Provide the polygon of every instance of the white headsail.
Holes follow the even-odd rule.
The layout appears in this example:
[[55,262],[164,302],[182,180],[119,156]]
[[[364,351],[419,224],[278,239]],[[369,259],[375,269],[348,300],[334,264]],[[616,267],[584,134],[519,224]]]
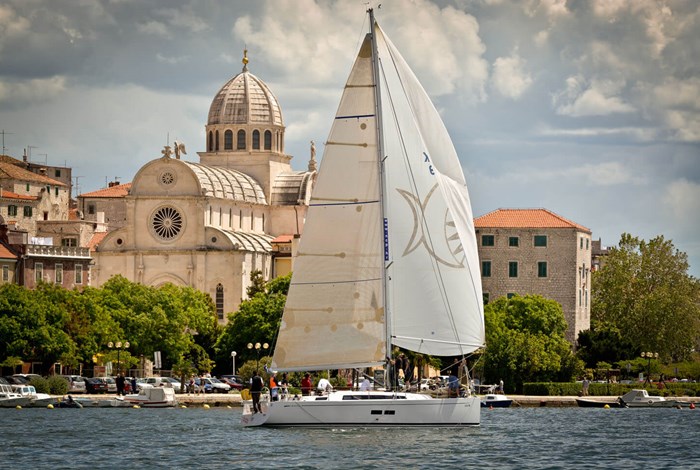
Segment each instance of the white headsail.
[[[409,67],[380,29],[375,25],[379,67],[374,73],[370,35],[363,42],[346,85],[325,149],[294,267],[294,271],[273,358],[273,368],[281,370],[309,370],[366,367],[383,363],[388,354],[386,336],[395,345],[430,355],[464,355],[484,345],[484,330],[482,297],[472,213],[464,176],[456,153],[438,113]],[[379,108],[374,97],[381,96]],[[391,326],[388,336],[384,326]],[[375,84],[381,91],[375,94]]]

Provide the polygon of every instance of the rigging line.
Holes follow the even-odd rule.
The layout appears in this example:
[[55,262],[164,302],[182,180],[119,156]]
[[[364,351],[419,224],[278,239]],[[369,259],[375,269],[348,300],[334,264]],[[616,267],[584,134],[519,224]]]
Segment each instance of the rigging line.
[[[430,256],[434,272],[436,272],[438,280],[438,285],[443,302],[448,313],[448,318],[453,332],[459,342],[459,333],[457,330],[452,307],[447,296],[444,279],[442,273],[439,263]],[[405,146],[405,141],[397,119],[396,111],[393,105],[392,91],[387,89],[387,94],[389,99],[392,104],[391,109],[399,136],[403,150],[404,160],[410,179],[413,184],[416,195],[420,195],[416,184],[413,169],[408,158],[408,153]],[[407,92],[400,73],[396,65],[396,60],[391,50],[385,42],[385,47],[389,55],[390,61],[393,66],[405,96]],[[430,245],[434,252],[435,245],[433,242],[422,205],[419,202],[418,206],[422,217],[421,224],[424,228]],[[406,100],[411,111],[414,123],[416,125],[416,114],[411,105],[410,100]],[[380,68],[386,84],[386,76],[383,67]],[[463,349],[460,345],[460,352],[464,355]],[[378,58],[379,61],[383,64],[383,60]]]

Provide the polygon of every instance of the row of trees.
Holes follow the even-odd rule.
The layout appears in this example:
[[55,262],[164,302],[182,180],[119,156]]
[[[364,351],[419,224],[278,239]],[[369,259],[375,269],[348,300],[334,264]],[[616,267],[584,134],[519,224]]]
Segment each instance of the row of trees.
[[[268,361],[271,350],[248,348],[251,343],[274,345],[290,281],[291,275],[264,282],[261,272],[253,272],[248,297],[223,328],[217,325],[214,306],[209,296],[193,289],[167,285],[155,288],[132,283],[121,277],[115,277],[100,288],[88,288],[82,291],[68,291],[45,283],[32,292],[14,285],[0,286],[0,337],[9,339],[0,343],[0,358],[10,365],[20,360],[41,362],[47,367],[56,362],[72,366],[99,361],[116,360],[116,352],[106,347],[109,341],[128,340],[131,345],[128,351],[122,351],[122,362],[133,365],[140,355],[151,357],[154,351],[161,351],[164,366],[185,374],[208,371],[223,373],[231,370],[231,352],[235,350],[238,366],[259,358]],[[636,370],[644,365],[638,354],[643,351],[659,352],[664,362],[690,360],[700,338],[700,284],[688,274],[687,256],[661,237],[647,242],[623,233],[619,246],[611,248],[604,268],[592,275],[592,328],[580,334],[576,355],[565,338],[566,323],[561,307],[557,302],[535,295],[516,296],[510,299],[501,298],[485,306],[487,348],[473,366],[478,376],[490,384],[503,379],[509,390],[520,390],[521,383],[536,381],[568,381],[583,375],[585,368],[634,366]],[[438,358],[409,355],[413,361],[445,367]]]
[[[140,356],[151,357],[156,350],[160,352],[165,367],[209,370],[212,366],[206,347],[214,343],[220,331],[216,321],[214,306],[209,296],[194,289],[167,284],[158,288],[139,285],[117,275],[101,287],[70,291],[51,284],[41,284],[33,291],[10,283],[0,286],[0,355],[6,366],[15,366],[18,360],[42,363],[42,371],[49,371],[55,362],[76,370],[80,364],[93,364],[119,361],[127,367],[136,365]],[[118,351],[107,346],[118,341],[129,341],[130,347]]]

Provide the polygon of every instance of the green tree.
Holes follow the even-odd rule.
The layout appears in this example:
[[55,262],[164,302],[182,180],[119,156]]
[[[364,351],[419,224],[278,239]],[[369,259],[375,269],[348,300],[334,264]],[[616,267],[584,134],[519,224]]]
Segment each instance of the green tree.
[[677,250],[671,241],[659,236],[647,242],[624,232],[621,237],[619,246],[610,248],[604,267],[592,275],[591,315],[592,322],[618,329],[624,339],[633,346],[630,357],[643,350],[659,352],[662,357],[676,361],[689,358],[692,350],[700,341],[700,282],[687,273],[689,266],[686,254]]
[[595,367],[596,363],[602,361],[613,363],[627,358],[634,359],[634,346],[624,337],[622,333],[616,326],[609,324],[602,324],[598,325],[596,321],[592,321],[592,325],[591,329],[579,332],[577,343],[578,345],[577,356],[586,363],[586,367],[591,368]]
[[485,306],[485,319],[487,348],[484,355],[484,379],[491,384],[503,379],[507,390],[520,391],[524,382],[531,381],[569,381],[583,371],[583,363],[573,355],[570,344],[565,340],[566,323],[561,306],[555,301],[537,295],[515,296],[510,299],[500,298]]
[[[289,275],[273,279],[265,284],[264,290],[255,293],[253,297],[242,302],[238,311],[229,315],[229,320],[215,346],[217,364],[221,370],[228,370],[231,363],[230,351],[237,351],[236,361],[240,364],[250,360],[255,360],[257,356],[256,351],[247,348],[247,343],[268,343],[271,347],[279,329],[280,322],[292,274]],[[266,356],[266,351],[260,350],[261,356]]]

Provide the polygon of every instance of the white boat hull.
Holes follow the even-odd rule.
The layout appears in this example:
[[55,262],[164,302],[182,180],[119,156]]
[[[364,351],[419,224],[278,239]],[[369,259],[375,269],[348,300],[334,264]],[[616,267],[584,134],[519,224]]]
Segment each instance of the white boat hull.
[[263,413],[252,414],[252,402],[244,402],[244,409],[241,422],[244,426],[317,427],[341,426],[362,427],[421,426],[476,426],[480,424],[480,401],[478,397],[451,398],[436,399],[414,394],[402,394],[407,398],[374,399],[369,396],[365,399],[332,399],[328,397],[303,397],[303,399],[271,402],[261,402]]

